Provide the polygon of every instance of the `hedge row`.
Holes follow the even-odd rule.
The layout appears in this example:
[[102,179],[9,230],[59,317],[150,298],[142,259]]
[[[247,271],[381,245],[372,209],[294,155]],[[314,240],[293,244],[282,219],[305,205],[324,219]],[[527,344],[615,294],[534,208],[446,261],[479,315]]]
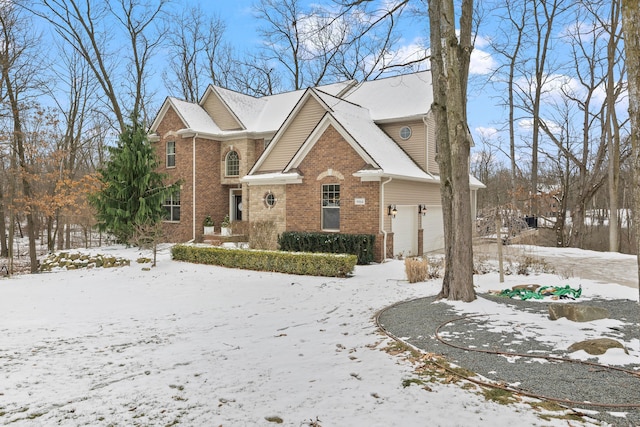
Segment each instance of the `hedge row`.
[[357,263],[360,265],[366,265],[373,261],[374,257],[374,253],[375,235],[361,234],[317,233],[309,232],[283,232],[279,237],[278,242],[280,249],[284,251],[300,252],[352,254],[357,256]]
[[277,251],[249,250],[183,245],[176,245],[172,247],[171,253],[174,260],[213,265],[261,271],[270,271],[291,274],[337,277],[344,277],[352,273],[358,257],[351,255],[346,255],[303,253],[297,253]]

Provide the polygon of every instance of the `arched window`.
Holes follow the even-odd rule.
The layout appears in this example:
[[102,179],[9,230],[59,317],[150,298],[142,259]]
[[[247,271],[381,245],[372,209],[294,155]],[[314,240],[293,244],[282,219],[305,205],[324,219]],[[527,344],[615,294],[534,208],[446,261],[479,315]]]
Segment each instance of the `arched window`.
[[240,171],[239,170],[240,163],[238,153],[235,151],[230,151],[226,156],[225,161],[226,167],[225,172],[226,170],[226,176],[239,176]]

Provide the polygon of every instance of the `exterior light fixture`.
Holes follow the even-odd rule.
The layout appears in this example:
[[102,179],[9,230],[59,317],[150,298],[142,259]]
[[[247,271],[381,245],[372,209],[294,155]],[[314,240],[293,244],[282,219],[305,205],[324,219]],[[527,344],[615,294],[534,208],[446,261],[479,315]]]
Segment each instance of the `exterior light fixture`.
[[396,205],[389,205],[388,208],[388,215],[393,217],[394,218],[396,217],[397,213]]
[[419,204],[418,207],[418,211],[419,215],[425,216],[426,214],[427,209],[426,205],[422,204]]

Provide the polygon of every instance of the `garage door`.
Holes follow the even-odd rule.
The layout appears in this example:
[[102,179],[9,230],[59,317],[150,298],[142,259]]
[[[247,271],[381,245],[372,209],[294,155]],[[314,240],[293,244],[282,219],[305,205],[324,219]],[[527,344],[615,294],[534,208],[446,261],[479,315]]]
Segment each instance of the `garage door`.
[[442,207],[428,207],[426,214],[422,219],[423,235],[423,249],[424,253],[444,248],[444,236],[442,212]]
[[413,206],[397,206],[397,214],[395,218],[392,218],[392,230],[394,234],[393,238],[394,246],[394,256],[401,257],[413,256],[417,255],[418,228],[417,207]]

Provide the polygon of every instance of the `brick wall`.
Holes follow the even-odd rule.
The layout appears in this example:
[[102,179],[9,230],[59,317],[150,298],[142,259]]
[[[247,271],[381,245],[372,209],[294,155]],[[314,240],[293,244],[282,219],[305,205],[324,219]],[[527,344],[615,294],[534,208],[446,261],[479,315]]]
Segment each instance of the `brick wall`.
[[[161,140],[152,143],[156,148],[160,172],[168,175],[170,182],[181,179],[181,218],[179,222],[163,222],[163,229],[167,242],[184,242],[194,238],[199,239],[203,232],[202,226],[205,216],[210,215],[218,228],[224,216],[229,213],[229,189],[234,188],[243,188],[243,219],[249,219],[250,204],[247,195],[247,185],[240,185],[240,177],[247,173],[263,150],[263,140],[242,139],[222,143],[218,141],[200,138],[195,139],[196,182],[195,187],[196,200],[195,213],[195,236],[194,232],[193,209],[193,137],[182,138],[175,132],[186,127],[173,109],[169,109],[156,130]],[[240,160],[240,176],[233,178],[224,179],[224,156],[232,147],[239,152]],[[176,167],[166,167],[166,145],[168,141],[176,141]]]
[[[323,184],[340,184],[340,232],[347,234],[376,234],[376,261],[382,260],[382,234],[379,234],[379,202],[380,182],[362,182],[352,174],[366,166],[363,160],[333,127],[329,127],[301,163],[298,168],[304,177],[302,184],[291,184],[287,186],[286,209],[286,230],[291,231],[322,231],[322,218],[321,195]],[[355,198],[364,199],[365,205],[355,205]]]

